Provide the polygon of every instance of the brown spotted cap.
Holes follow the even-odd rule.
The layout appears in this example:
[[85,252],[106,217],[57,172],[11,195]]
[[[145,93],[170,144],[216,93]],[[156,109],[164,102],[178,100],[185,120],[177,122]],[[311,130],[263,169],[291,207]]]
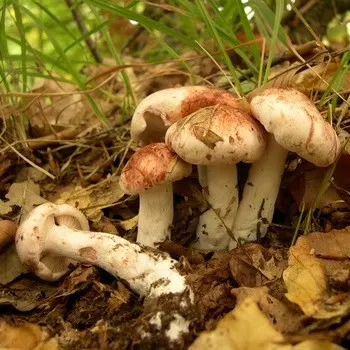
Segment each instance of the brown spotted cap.
[[163,143],[154,143],[144,147],[132,155],[122,171],[120,178],[120,185],[124,192],[130,194],[137,194],[158,185],[170,182],[174,182],[190,175],[192,168],[192,166],[181,159]]
[[131,124],[131,135],[134,141],[141,145],[145,145],[154,142],[164,142],[165,133],[168,127],[180,119],[187,116],[196,111],[205,107],[219,104],[233,106],[231,107],[240,108],[249,111],[249,105],[244,99],[240,99],[226,90],[204,86],[184,86],[186,87],[171,88],[158,91],[148,96],[139,104],[134,113]]
[[204,108],[180,120],[169,128],[166,135],[166,143],[169,148],[173,150],[182,158],[186,161],[192,164],[203,165],[213,165],[234,164],[241,161],[249,163],[253,162],[260,158],[264,152],[266,147],[266,141],[265,132],[261,125],[244,110],[231,107],[227,105],[218,105]]

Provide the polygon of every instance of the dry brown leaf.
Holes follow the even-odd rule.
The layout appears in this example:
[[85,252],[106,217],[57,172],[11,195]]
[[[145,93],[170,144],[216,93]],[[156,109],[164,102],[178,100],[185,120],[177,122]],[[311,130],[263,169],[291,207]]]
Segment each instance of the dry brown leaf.
[[[291,86],[298,89],[302,91],[305,90],[307,91],[316,90],[323,92],[328,88],[328,85],[332,80],[335,73],[339,66],[339,64],[335,62],[324,62],[315,66],[310,69],[306,69],[295,75],[292,82]],[[342,89],[346,90],[350,90],[350,72],[348,72],[344,79],[344,84]],[[321,76],[324,80],[320,79]]]
[[5,285],[12,281],[23,273],[27,272],[27,271],[22,264],[18,257],[14,243],[4,251],[0,256],[0,283]]
[[[309,210],[314,205],[314,201],[319,191],[327,169],[323,168],[316,168],[313,164],[303,161],[291,175],[289,179],[287,187],[298,207],[300,212],[305,204],[304,210]],[[330,185],[322,196],[318,198],[318,201],[316,207],[321,209],[341,199],[337,193],[337,191],[334,185],[330,184]]]
[[[326,90],[333,77],[334,74],[340,65],[334,61],[328,64],[323,62],[315,65],[311,65],[311,69],[305,66],[300,66],[300,62],[295,62],[291,64],[287,61],[280,65],[274,66],[271,70],[269,76],[269,80],[267,84],[254,90],[249,94],[248,99],[250,100],[267,88],[276,87],[292,87],[300,91],[309,96],[311,92],[317,90],[322,92]],[[350,90],[350,72],[345,77],[342,89],[346,90]]]
[[135,216],[127,220],[124,220],[118,223],[118,225],[126,231],[129,231],[133,229],[137,226],[138,220],[138,215]]
[[0,348],[5,349],[36,350],[58,350],[58,345],[57,341],[53,338],[50,339],[47,333],[38,326],[34,324],[27,323],[23,325],[18,327],[9,325],[4,321],[0,321]]
[[234,249],[232,252],[232,257],[230,261],[230,267],[232,275],[240,286],[254,287],[258,287],[269,281],[277,279],[281,277],[285,264],[283,261],[279,261],[265,248],[258,244],[250,243]]
[[203,331],[189,348],[191,350],[213,349],[228,350],[239,350],[243,349],[248,350],[267,350],[278,349],[282,350],[292,349],[291,345],[283,344],[283,336],[273,328],[269,321],[265,317],[256,304],[251,299],[247,299],[232,311],[226,315],[218,323],[216,328],[212,331]]
[[[349,283],[346,272],[350,270],[350,259],[348,253],[350,250],[350,230],[334,230],[328,233],[322,233],[316,232],[309,235],[300,237],[295,245],[290,249],[289,256],[288,268],[284,271],[283,278],[288,291],[286,295],[289,300],[299,305],[305,314],[308,316],[320,319],[325,319],[343,315],[350,311],[350,300]],[[323,259],[315,254],[316,250],[324,255],[329,255],[337,259]],[[330,286],[331,281],[336,281],[339,285],[337,289]],[[338,258],[342,255],[342,259]]]
[[286,343],[281,333],[274,329],[272,325],[263,314],[255,303],[249,297],[232,311],[224,316],[218,323],[216,328],[211,331],[203,331],[189,348],[189,350],[209,350],[213,349],[228,350],[239,350],[243,349],[248,350],[317,350],[323,349],[330,350],[340,350],[344,348],[326,341],[312,340],[305,341],[294,346]]
[[266,287],[251,288],[247,287],[239,287],[231,290],[231,294],[236,297],[236,305],[240,305],[248,298],[253,300],[271,323],[276,329],[284,334],[292,334],[303,328],[303,319],[305,318],[302,313],[297,311],[288,300],[280,300],[269,294],[269,289]]
[[100,182],[100,183],[92,185],[86,188],[77,188],[73,191],[67,192],[63,192],[60,197],[56,202],[58,204],[68,204],[83,211],[88,219],[95,222],[100,220],[103,215],[102,208],[110,206],[118,202],[124,195],[124,194],[119,185],[119,177],[115,176],[112,176],[108,179]]
[[12,211],[12,206],[19,206],[22,211],[22,218],[24,218],[38,205],[42,204],[46,202],[46,200],[40,196],[40,186],[36,184],[33,181],[30,180],[18,183],[13,183],[10,187],[9,191],[5,196],[9,201],[0,203],[0,214],[4,214],[8,213],[9,207]]
[[[34,129],[45,129],[49,131],[47,123],[54,125],[59,124],[68,125],[78,125],[83,115],[85,114],[83,101],[87,98],[81,94],[69,94],[61,96],[52,96],[48,99],[45,95],[45,93],[73,93],[76,89],[76,85],[61,82],[49,79],[40,79],[30,92],[37,93],[43,93],[43,97],[27,97],[26,100],[29,106],[28,110],[30,111],[29,115],[30,123]],[[37,136],[45,136],[40,132]]]

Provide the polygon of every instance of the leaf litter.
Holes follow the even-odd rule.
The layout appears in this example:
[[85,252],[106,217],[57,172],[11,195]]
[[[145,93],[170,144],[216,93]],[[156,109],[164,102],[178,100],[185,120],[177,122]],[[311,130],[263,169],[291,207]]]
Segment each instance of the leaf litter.
[[[175,184],[175,219],[173,227],[173,241],[165,241],[161,248],[179,260],[179,267],[194,290],[196,309],[191,317],[190,333],[179,348],[201,349],[342,349],[349,344],[350,236],[344,216],[348,211],[350,187],[346,175],[350,166],[345,151],[338,163],[330,186],[331,196],[326,192],[319,202],[317,226],[320,231],[299,237],[295,245],[291,247],[281,238],[296,220],[304,202],[311,207],[323,175],[320,169],[305,169],[305,163],[292,158],[283,181],[281,193],[289,193],[287,210],[278,212],[270,233],[262,242],[245,244],[228,253],[195,250],[187,246],[193,238],[199,213],[207,208],[194,172],[189,179]],[[70,204],[84,212],[94,229],[114,233],[134,241],[137,224],[138,202],[136,197],[128,197],[120,189],[118,179],[121,169],[137,147],[130,143],[129,121],[132,114],[120,108],[125,101],[125,88],[118,77],[107,68],[84,67],[90,83],[101,84],[108,78],[105,88],[91,91],[111,126],[107,130],[94,113],[81,91],[75,85],[49,80],[41,80],[22,101],[30,124],[29,135],[34,141],[18,146],[28,159],[56,175],[55,181],[32,173],[19,178],[16,174],[26,166],[23,159],[16,159],[9,148],[1,154],[0,185],[0,217],[18,222],[34,207],[46,201]],[[53,283],[42,282],[10,259],[17,257],[11,245],[0,257],[0,305],[1,309],[0,342],[2,348],[40,349],[115,348],[168,348],[164,338],[141,340],[133,330],[150,324],[148,311],[139,296],[134,294],[123,280],[114,278],[102,270],[86,265],[74,266],[64,279]],[[321,54],[310,61],[313,71],[292,59],[272,67],[269,86],[293,86],[308,94],[325,90],[338,66],[337,60],[326,65]],[[176,60],[144,67],[142,60],[128,57],[133,86],[139,100],[158,89],[191,84],[188,74]],[[191,66],[195,78],[220,87],[223,75],[208,57],[200,57],[193,51],[182,56]],[[14,140],[11,128],[4,135],[10,143]],[[345,76],[344,87],[349,86],[350,77]],[[341,220],[335,220],[339,212],[343,215]],[[61,133],[72,128],[75,133]],[[239,173],[244,175],[244,169],[239,167]],[[296,170],[292,166],[293,161],[297,162]],[[113,68],[114,63],[105,62]]]

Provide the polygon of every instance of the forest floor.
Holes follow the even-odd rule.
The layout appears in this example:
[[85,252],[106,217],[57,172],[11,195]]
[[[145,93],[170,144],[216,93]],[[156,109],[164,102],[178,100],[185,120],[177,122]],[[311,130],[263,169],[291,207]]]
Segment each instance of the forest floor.
[[[258,242],[244,244],[229,252],[200,251],[187,247],[194,238],[199,215],[207,208],[195,173],[174,185],[175,215],[171,241],[164,242],[159,248],[179,260],[179,267],[194,291],[195,306],[189,327],[190,331],[175,348],[208,349],[337,349],[350,348],[350,230],[346,228],[350,220],[350,182],[348,174],[350,169],[349,147],[345,144],[342,154],[335,165],[327,169],[318,168],[294,155],[289,156],[276,207],[275,217],[267,235]],[[2,107],[4,117],[1,121],[3,147],[0,157],[0,213],[2,219],[19,223],[34,207],[47,201],[70,204],[80,209],[90,221],[91,230],[112,233],[135,242],[137,227],[138,197],[125,195],[119,186],[119,175],[126,162],[138,148],[130,139],[130,120],[133,112],[125,101],[126,91],[116,68],[106,60],[104,65],[84,67],[84,73],[93,86],[90,95],[106,117],[106,125],[98,118],[85,94],[76,86],[51,80],[42,80],[28,93],[22,96],[17,106]],[[136,329],[149,321],[151,311],[144,308],[143,299],[133,292],[125,282],[96,267],[85,265],[76,267],[64,278],[56,282],[45,282],[25,270],[17,258],[14,243],[2,248],[0,259],[0,340],[1,348],[40,349],[84,349],[171,348],[163,328],[150,337],[142,338]],[[276,76],[268,85],[293,86],[314,97],[326,89],[325,82],[329,82],[339,63],[337,56],[325,64],[325,54],[317,55],[317,47],[311,45],[302,55],[313,68],[297,64],[293,59],[276,61],[270,73]],[[192,84],[191,78],[176,60],[152,65],[131,59],[127,70],[139,100],[153,92],[166,88]],[[202,83],[224,88],[229,87],[224,75],[209,58],[189,52],[184,55],[198,78],[203,77]],[[18,141],[19,126],[10,122],[10,116],[24,114],[28,117],[26,142]],[[346,135],[346,126],[350,116],[346,102],[340,100],[337,108],[342,117],[342,132]],[[240,189],[244,183],[248,165],[239,164],[238,169]],[[345,81],[344,90],[349,91],[350,75]],[[6,234],[6,228],[0,227],[0,233]]]

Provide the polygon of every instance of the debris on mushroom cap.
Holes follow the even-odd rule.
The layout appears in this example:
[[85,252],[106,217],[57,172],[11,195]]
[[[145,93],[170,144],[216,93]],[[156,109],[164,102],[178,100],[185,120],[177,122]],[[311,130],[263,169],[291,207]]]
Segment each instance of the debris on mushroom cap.
[[214,165],[236,163],[241,161],[249,163],[254,161],[261,157],[265,150],[266,146],[266,141],[265,132],[261,125],[245,111],[225,105],[218,105],[204,108],[180,120],[169,128],[166,135],[166,144],[178,154],[182,158],[191,164],[204,165]]
[[136,194],[148,189],[154,186],[179,180],[190,175],[192,170],[192,166],[181,159],[163,143],[154,143],[146,146],[135,153],[134,153],[125,166],[120,177],[120,183],[121,187],[125,193]]
[[261,122],[269,133],[272,133],[279,144],[290,151],[295,152],[305,159],[318,166],[327,166],[334,162],[340,151],[340,143],[335,131],[329,123],[324,119],[315,106],[304,94],[297,90],[292,88],[270,88],[265,90],[259,95],[254,97],[251,102],[251,109],[253,116]]
[[184,86],[186,87],[171,88],[158,91],[148,96],[139,104],[134,113],[131,124],[131,136],[135,141],[144,145],[153,142],[163,142],[165,133],[168,127],[178,120],[202,108],[218,104],[227,105],[249,111],[249,105],[244,99],[240,99],[226,90],[204,86]]

